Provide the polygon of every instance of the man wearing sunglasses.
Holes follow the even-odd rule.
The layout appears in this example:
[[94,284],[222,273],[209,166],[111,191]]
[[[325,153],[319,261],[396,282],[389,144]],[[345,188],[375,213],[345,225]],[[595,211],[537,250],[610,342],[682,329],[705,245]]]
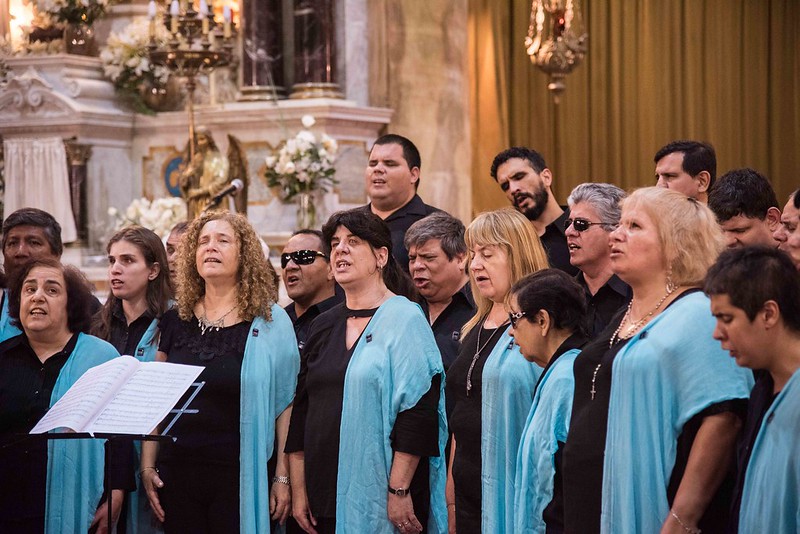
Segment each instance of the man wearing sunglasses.
[[512,147],[500,153],[494,158],[490,171],[491,176],[498,184],[514,207],[531,221],[547,253],[550,265],[574,276],[578,271],[570,263],[564,231],[564,220],[569,217],[568,210],[559,205],[551,189],[553,178],[551,170],[547,167],[543,156],[536,151],[526,147]]
[[607,325],[619,309],[628,303],[632,295],[630,287],[612,272],[610,257],[609,234],[619,223],[621,211],[620,202],[626,195],[624,191],[616,186],[604,183],[584,183],[574,188],[567,200],[571,215],[564,222],[571,264],[580,270],[575,279],[584,289],[588,305],[587,309],[588,321],[591,337],[599,334]]
[[330,252],[320,231],[305,229],[294,233],[285,246],[281,255],[282,277],[288,296],[294,301],[284,309],[293,321],[299,348],[303,347],[312,321],[320,314],[342,301],[342,296],[336,294],[332,270],[329,262]]

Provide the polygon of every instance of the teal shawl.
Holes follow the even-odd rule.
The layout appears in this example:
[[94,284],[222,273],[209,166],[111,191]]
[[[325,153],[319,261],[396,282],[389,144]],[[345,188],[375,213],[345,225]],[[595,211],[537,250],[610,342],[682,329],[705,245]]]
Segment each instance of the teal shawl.
[[524,426],[532,405],[535,386],[543,371],[541,367],[525,360],[509,334],[508,326],[487,359],[482,376],[481,446],[482,460],[482,532],[503,533],[514,533],[514,483],[516,475],[517,453]]
[[[163,526],[155,517],[149,507],[148,500],[143,486],[137,476],[137,489],[128,494],[129,502],[127,520],[127,532],[131,534],[150,534],[163,532]],[[158,347],[158,319],[154,318],[140,340],[133,356],[144,363],[154,361]],[[141,442],[134,442],[136,453],[136,465],[138,470]]]
[[1,342],[21,334],[22,332],[19,328],[11,324],[11,319],[9,315],[9,303],[8,305],[9,296],[7,288],[2,290],[2,306],[0,310],[0,342]]
[[800,430],[800,370],[796,370],[765,415],[754,445],[746,472],[742,497],[739,532],[768,532],[772,534],[795,534],[800,531],[800,440],[798,434]]
[[275,304],[271,308],[272,320],[268,322],[262,317],[255,318],[251,327],[245,349],[241,373],[240,418],[240,533],[245,534],[261,534],[270,531],[269,504],[270,482],[267,475],[267,461],[273,455],[275,440],[275,420],[293,401],[300,364],[300,359],[292,322],[282,308]]
[[668,515],[667,488],[675,462],[677,442],[684,425],[695,415],[713,404],[734,399],[747,399],[752,385],[752,372],[739,367],[712,337],[715,324],[708,297],[698,291],[676,301],[629,340],[616,357],[613,364],[603,478],[601,520],[601,531],[605,533],[636,532],[658,532]]
[[[359,338],[346,372],[340,437],[336,511],[337,533],[395,534],[396,530],[387,517],[387,488],[393,457],[390,435],[398,413],[413,408],[430,389],[433,376],[444,374],[441,357],[430,327],[420,307],[397,295],[381,305]],[[431,499],[428,533],[447,533],[447,517],[444,499],[445,471],[444,450],[447,434],[442,382],[439,403],[439,457],[430,457],[430,485]]]
[[515,508],[513,532],[517,534],[529,533],[544,534],[547,529],[542,514],[553,497],[555,470],[555,455],[558,449],[558,442],[566,442],[570,421],[574,387],[573,364],[580,350],[575,349],[562,354],[544,374],[537,385],[531,409],[524,428],[517,456],[514,504]]
[[[68,534],[86,534],[96,511],[103,491],[104,455],[104,442],[99,439],[67,439],[48,441],[45,532]],[[119,356],[115,348],[110,344],[96,337],[81,333],[74,349],[60,372],[51,397],[51,407],[89,368],[99,365]]]

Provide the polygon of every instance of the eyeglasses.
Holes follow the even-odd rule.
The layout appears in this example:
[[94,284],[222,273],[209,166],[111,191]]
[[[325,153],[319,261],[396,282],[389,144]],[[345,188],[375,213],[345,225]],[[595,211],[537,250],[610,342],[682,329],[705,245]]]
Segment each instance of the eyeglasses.
[[592,222],[586,219],[582,218],[569,218],[564,221],[564,229],[568,230],[571,225],[578,232],[583,232],[589,229],[593,225],[600,225],[617,226],[613,223],[599,222]]
[[524,311],[519,311],[521,312],[510,313],[508,314],[510,323],[511,323],[512,328],[516,328],[519,320],[527,315],[528,314]]
[[299,251],[290,252],[281,254],[281,268],[285,270],[290,260],[294,261],[296,265],[309,265],[313,263],[317,257],[321,257],[328,261],[329,256],[319,251],[311,250],[297,250]]

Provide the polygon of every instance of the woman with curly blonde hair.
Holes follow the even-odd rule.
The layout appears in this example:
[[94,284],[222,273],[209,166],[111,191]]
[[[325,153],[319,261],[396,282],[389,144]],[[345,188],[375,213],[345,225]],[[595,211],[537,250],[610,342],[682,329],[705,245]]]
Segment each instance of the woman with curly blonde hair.
[[533,399],[533,391],[543,369],[525,360],[511,338],[507,303],[512,285],[527,275],[549,267],[547,256],[533,227],[525,216],[510,207],[480,214],[467,228],[465,237],[470,257],[470,283],[477,308],[476,315],[463,326],[461,352],[447,373],[446,395],[455,402],[449,422],[453,434],[447,488],[449,526],[460,532],[513,532],[514,483],[517,448]]
[[[218,211],[205,213],[192,222],[186,233],[178,260],[178,291],[176,309],[166,313],[162,320],[158,357],[171,362],[205,367],[198,380],[206,382],[191,405],[200,412],[183,417],[171,430],[179,441],[158,448],[152,443],[145,443],[140,473],[155,515],[164,522],[165,532],[270,532],[270,519],[283,523],[290,512],[288,463],[283,452],[300,359],[290,319],[278,305],[275,280],[256,233],[242,215]],[[278,461],[273,473],[266,463],[275,452]]]

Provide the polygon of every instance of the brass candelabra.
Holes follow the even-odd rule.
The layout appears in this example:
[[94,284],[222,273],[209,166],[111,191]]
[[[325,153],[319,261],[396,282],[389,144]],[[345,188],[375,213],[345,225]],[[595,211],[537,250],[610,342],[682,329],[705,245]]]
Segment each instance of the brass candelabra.
[[209,3],[205,0],[200,0],[199,9],[195,10],[193,2],[186,0],[173,0],[161,21],[169,30],[171,38],[165,45],[159,46],[155,39],[155,26],[158,22],[156,2],[151,0],[148,9],[148,14],[150,21],[150,34],[149,57],[152,64],[166,67],[172,74],[186,78],[186,87],[188,95],[187,110],[189,121],[189,136],[190,160],[194,158],[195,150],[195,128],[193,99],[199,75],[209,75],[214,69],[229,65],[233,58],[233,26],[229,7],[225,6],[223,12],[223,22],[221,26],[214,18],[213,3]]

